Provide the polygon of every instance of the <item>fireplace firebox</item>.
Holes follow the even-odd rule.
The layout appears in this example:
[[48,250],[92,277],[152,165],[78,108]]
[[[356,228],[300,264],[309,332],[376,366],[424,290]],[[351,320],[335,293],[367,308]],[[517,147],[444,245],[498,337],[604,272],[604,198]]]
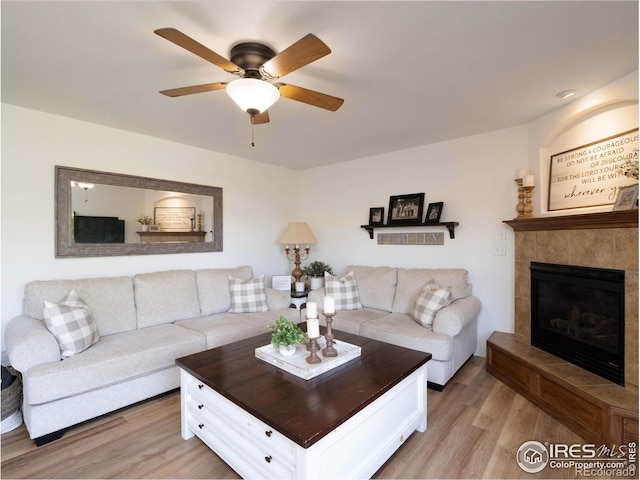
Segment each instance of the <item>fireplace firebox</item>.
[[624,302],[625,296],[624,279],[624,271],[618,270],[531,262],[531,344],[550,353],[620,385],[624,385]]

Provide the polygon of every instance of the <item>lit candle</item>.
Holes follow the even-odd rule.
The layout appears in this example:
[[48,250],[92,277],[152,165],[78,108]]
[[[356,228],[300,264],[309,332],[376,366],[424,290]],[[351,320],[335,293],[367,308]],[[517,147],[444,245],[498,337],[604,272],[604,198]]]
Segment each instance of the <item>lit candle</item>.
[[320,336],[319,325],[319,319],[315,318],[313,319],[307,319],[307,333],[309,338],[317,338]]
[[521,168],[516,170],[516,179],[520,179],[526,176],[528,173],[527,169]]
[[523,177],[523,186],[529,186],[533,187],[535,184],[534,175],[533,175],[530,174]]
[[325,296],[323,305],[324,309],[324,313],[331,314],[335,313],[335,301],[334,297],[329,296]]
[[315,302],[307,302],[306,305],[306,315],[307,319],[316,319],[317,317],[317,303]]

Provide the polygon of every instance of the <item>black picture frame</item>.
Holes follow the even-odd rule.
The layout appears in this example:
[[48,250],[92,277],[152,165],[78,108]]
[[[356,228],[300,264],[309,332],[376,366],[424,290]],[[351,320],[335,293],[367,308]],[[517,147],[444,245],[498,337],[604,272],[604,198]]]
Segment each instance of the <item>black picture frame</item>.
[[370,208],[368,225],[383,225],[384,221],[384,207],[374,207]]
[[441,216],[444,204],[444,202],[435,202],[433,203],[429,203],[425,219],[425,223],[439,223]]
[[415,193],[393,196],[391,196],[389,202],[389,208],[387,220],[387,225],[406,225],[411,224],[413,225],[422,223],[425,193]]

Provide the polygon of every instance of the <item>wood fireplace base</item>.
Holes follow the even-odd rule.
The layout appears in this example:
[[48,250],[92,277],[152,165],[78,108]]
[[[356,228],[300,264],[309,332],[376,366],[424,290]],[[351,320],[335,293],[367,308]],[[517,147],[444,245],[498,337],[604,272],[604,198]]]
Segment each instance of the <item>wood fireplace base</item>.
[[494,332],[487,341],[486,367],[488,372],[547,413],[589,442],[597,444],[620,445],[638,441],[638,391],[634,388],[624,388],[532,346],[517,340],[512,333]]

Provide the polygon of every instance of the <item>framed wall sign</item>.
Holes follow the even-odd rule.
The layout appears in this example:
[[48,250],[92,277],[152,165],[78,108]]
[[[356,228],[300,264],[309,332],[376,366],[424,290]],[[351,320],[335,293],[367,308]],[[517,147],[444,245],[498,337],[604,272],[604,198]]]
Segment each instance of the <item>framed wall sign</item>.
[[620,187],[629,185],[630,179],[621,173],[633,160],[638,161],[638,128],[573,149],[550,156],[550,176],[548,210],[560,210],[614,204]]
[[195,225],[195,217],[196,209],[193,207],[155,207],[155,224],[159,226],[161,231],[178,232],[190,231],[194,229]]

